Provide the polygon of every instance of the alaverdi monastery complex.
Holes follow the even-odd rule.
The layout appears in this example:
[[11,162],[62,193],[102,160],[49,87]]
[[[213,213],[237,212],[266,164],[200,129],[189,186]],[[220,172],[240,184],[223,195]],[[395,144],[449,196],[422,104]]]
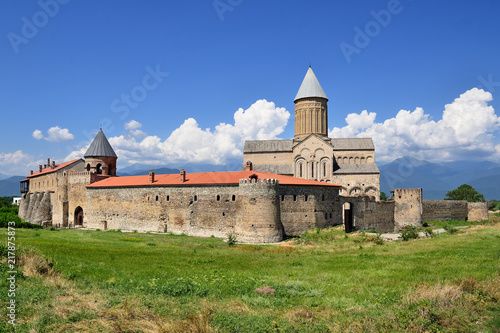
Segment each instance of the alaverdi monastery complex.
[[449,219],[469,219],[480,220],[488,218],[485,203],[471,204],[459,201],[422,201],[422,189],[395,189],[390,201],[380,201],[380,173],[375,162],[375,148],[370,138],[328,138],[328,98],[310,67],[295,98],[295,135],[293,139],[283,140],[247,141],[244,147],[244,164],[241,171],[225,172],[187,173],[183,170],[178,174],[137,176],[117,177],[116,172],[117,156],[101,130],[97,135],[82,158],[58,164],[49,160],[21,181],[22,198],[19,215],[27,221],[48,226],[93,228],[104,230],[114,229],[159,232],[205,236],[225,237],[231,231],[240,241],[251,243],[278,242],[289,236],[299,235],[310,228],[344,225],[346,232],[356,229],[375,229],[382,233],[396,231],[405,225],[421,225],[424,220]]

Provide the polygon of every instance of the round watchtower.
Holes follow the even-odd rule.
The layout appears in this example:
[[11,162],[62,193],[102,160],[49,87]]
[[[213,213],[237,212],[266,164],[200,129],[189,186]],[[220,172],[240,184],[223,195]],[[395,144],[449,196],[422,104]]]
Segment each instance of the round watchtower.
[[235,232],[238,240],[245,243],[268,243],[283,241],[284,232],[280,217],[280,211],[278,197],[278,190],[279,184],[277,179],[257,179],[255,176],[248,179],[241,179],[239,182],[239,191],[238,195],[239,209],[239,214],[236,221]]
[[85,160],[85,165],[86,171],[106,176],[116,176],[116,166],[117,156],[114,151],[103,132],[101,129],[92,142],[84,156]]

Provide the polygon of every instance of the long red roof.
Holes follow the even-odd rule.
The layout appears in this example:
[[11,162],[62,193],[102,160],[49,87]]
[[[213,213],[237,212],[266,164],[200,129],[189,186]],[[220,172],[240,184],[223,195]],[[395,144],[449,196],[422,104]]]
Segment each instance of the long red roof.
[[42,171],[37,171],[32,174],[27,176],[27,178],[30,178],[50,173],[55,172],[64,168],[68,166],[81,160],[83,159],[77,159],[75,160],[74,160],[58,164],[57,163],[53,169],[51,166],[48,166],[44,168],[42,168]]
[[288,185],[329,186],[340,187],[340,185],[298,178],[270,173],[255,171],[237,171],[233,172],[216,172],[194,173],[186,173],[186,178],[185,182],[181,183],[180,178],[180,174],[173,174],[155,175],[153,184],[149,180],[149,175],[139,176],[111,177],[86,186],[89,188],[117,187],[159,186],[179,186],[202,185],[234,185],[239,184],[239,179],[248,179],[253,175],[257,175],[258,179],[277,179],[280,185]]

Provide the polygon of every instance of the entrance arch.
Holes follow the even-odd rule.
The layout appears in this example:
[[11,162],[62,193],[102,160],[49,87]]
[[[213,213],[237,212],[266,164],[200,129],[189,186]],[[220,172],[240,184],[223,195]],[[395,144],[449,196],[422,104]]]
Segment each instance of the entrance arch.
[[345,233],[349,233],[353,231],[353,207],[352,203],[348,202],[346,202],[343,207],[344,223]]
[[75,210],[74,217],[74,225],[77,226],[83,226],[84,215],[83,210],[79,205]]

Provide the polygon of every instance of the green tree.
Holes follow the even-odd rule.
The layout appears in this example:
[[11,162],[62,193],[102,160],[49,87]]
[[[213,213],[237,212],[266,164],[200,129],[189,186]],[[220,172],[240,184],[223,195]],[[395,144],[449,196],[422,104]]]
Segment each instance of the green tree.
[[478,202],[485,201],[483,194],[478,193],[473,187],[467,184],[462,184],[456,189],[447,192],[446,195],[445,200],[465,200],[469,202]]
[[387,201],[388,199],[387,194],[386,196],[385,192],[380,192],[380,200],[383,201]]

